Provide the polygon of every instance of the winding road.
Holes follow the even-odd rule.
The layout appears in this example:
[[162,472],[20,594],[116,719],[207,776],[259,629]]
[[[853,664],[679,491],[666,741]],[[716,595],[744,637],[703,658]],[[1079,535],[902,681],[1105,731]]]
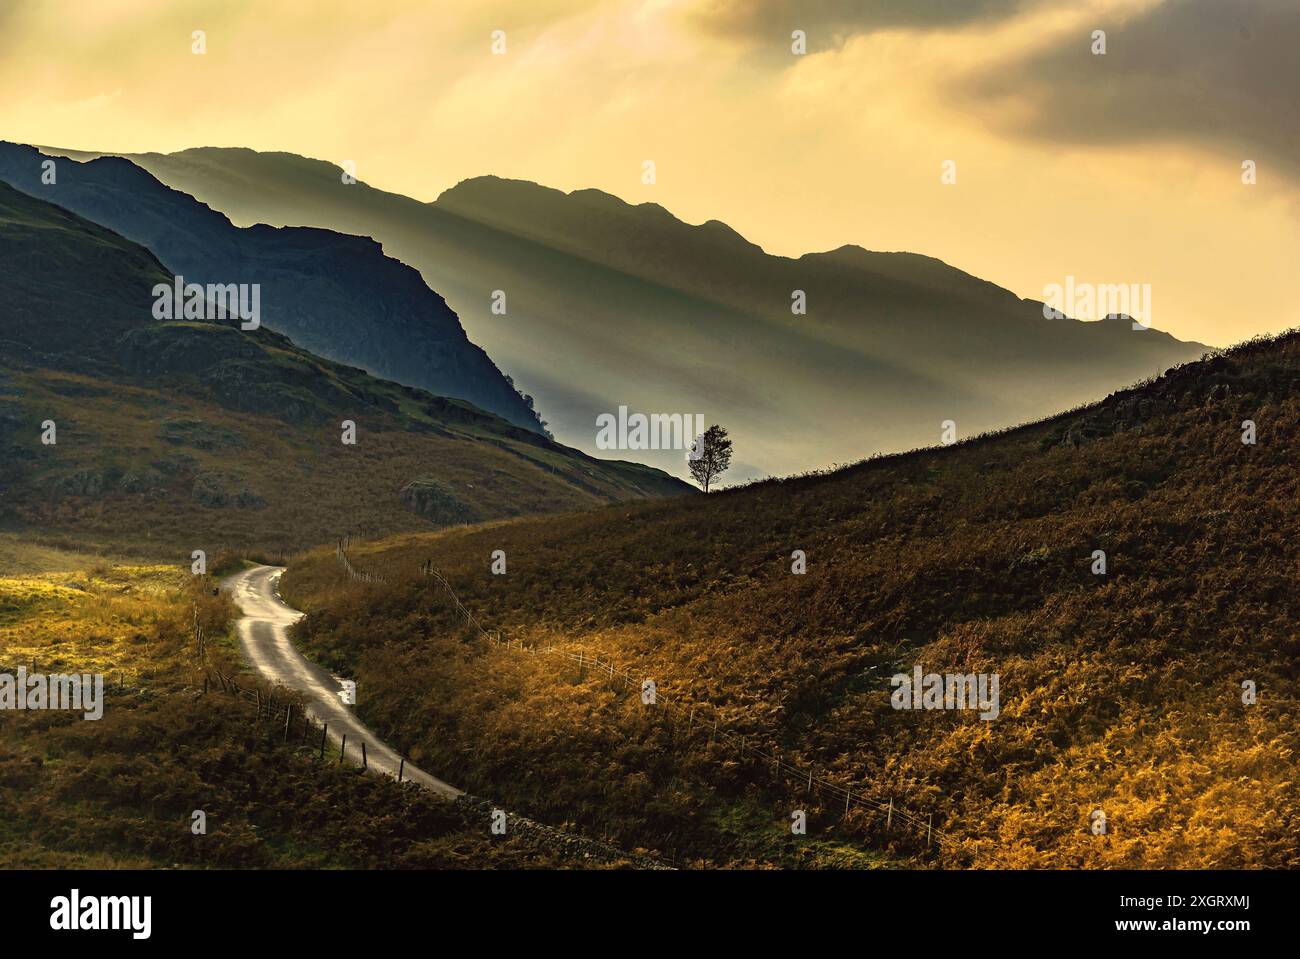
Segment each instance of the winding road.
[[[304,615],[285,604],[278,594],[279,578],[284,571],[283,567],[257,566],[228,577],[222,584],[245,615],[237,623],[241,652],[263,678],[302,692],[308,696],[308,712],[317,721],[327,724],[329,738],[336,743],[345,735],[352,757],[359,761],[362,741],[366,744],[368,769],[397,778],[401,757],[360,721],[340,697],[341,682],[327,671],[306,659],[290,642],[286,629]],[[406,762],[402,779],[413,781],[449,799],[464,796],[464,791],[448,784]]]

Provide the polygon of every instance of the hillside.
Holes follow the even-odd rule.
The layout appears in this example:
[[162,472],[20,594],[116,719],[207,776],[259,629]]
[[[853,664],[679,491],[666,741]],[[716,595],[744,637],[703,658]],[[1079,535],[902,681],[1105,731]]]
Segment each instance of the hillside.
[[[357,680],[361,716],[427,768],[546,818],[706,864],[1215,868],[1297,867],[1300,810],[1294,759],[1300,746],[1294,575],[1300,556],[1300,332],[1193,362],[1095,404],[996,435],[714,495],[401,537],[352,547],[351,563],[388,576],[389,586],[350,584],[328,551],[293,563],[282,584],[286,599],[309,612],[296,637],[310,655]],[[998,675],[1001,707],[989,721],[971,712],[892,709],[893,676],[914,671]],[[495,645],[469,630],[436,580],[419,572],[430,561],[481,625],[511,645]],[[634,686],[649,677],[675,710],[643,705]],[[808,811],[808,836],[790,835],[791,810]],[[488,556],[498,548],[508,555],[508,574],[491,575]],[[806,552],[807,573],[792,573],[793,551]],[[1255,423],[1256,443],[1242,443],[1244,420]],[[1244,703],[1243,681],[1253,681],[1259,701]],[[627,671],[631,690],[605,664]]]
[[59,159],[54,184],[42,183],[44,155],[30,147],[0,142],[0,180],[42,200],[53,202],[150,249],[168,269],[192,282],[260,285],[260,319],[267,328],[286,334],[305,350],[438,395],[464,399],[519,426],[538,431],[543,429],[534,411],[483,351],[468,339],[458,319],[439,295],[430,290],[415,270],[391,258],[371,239],[315,229],[236,228],[226,217],[185,194],[165,186],[133,163],[116,157],[81,162]]
[[[263,715],[247,696],[285,695],[241,674],[245,699],[218,690],[215,675],[235,675],[239,653],[229,638],[230,602],[211,593],[212,581],[181,568],[99,564],[84,568],[65,553],[62,572],[0,576],[0,664],[104,673],[102,717],[91,724],[61,711],[6,712],[0,749],[0,861],[8,868],[72,869],[163,868],[551,868],[589,865],[517,837],[491,837],[482,816],[418,790],[337,762],[332,752],[323,760],[315,747],[283,734],[284,723]],[[192,638],[196,622],[211,638],[199,652]],[[206,816],[204,833],[190,831],[196,808]]]
[[[153,286],[173,280],[148,250],[60,208],[0,184],[0,383],[0,523],[39,538],[71,537],[79,547],[109,542],[149,552],[244,547],[274,553],[329,541],[342,533],[414,530],[687,491],[687,486],[640,464],[595,460],[459,400],[440,397],[313,356],[277,332],[239,330],[238,320],[153,320]],[[342,443],[344,420],[356,424],[356,444]],[[55,422],[54,444],[41,442],[47,419]]]
[[[203,148],[132,158],[160,179],[213,205],[240,223],[307,224],[373,236],[444,295],[473,337],[533,396],[560,440],[593,453],[596,415],[626,406],[644,412],[693,412],[729,428],[737,449],[728,483],[848,463],[869,453],[900,451],[937,443],[943,421],[953,419],[961,437],[1053,414],[1202,355],[1202,344],[1180,342],[1157,329],[1133,331],[1128,321],[1044,320],[1041,305],[922,254],[871,252],[854,246],[792,258],[770,255],[718,221],[689,225],[654,203],[630,204],[594,189],[565,193],[527,182],[481,177],[463,182],[428,204],[358,184],[342,185],[338,166],[289,154]],[[644,461],[685,476],[680,455],[649,452]],[[794,290],[807,294],[807,315],[790,312]],[[491,312],[495,290],[507,294],[505,315]]]

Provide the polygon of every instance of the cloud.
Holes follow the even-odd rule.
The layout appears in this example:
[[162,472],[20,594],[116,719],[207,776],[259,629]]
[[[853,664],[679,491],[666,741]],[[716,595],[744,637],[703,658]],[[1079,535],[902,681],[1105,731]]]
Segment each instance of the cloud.
[[807,33],[810,51],[837,48],[852,36],[888,29],[937,29],[958,27],[1010,17],[1038,0],[699,0],[690,9],[689,17],[701,27],[716,33],[758,42],[770,41],[782,45],[794,29],[802,29]]
[[[953,91],[975,110],[1007,131],[1069,143],[1105,145],[1166,142],[1207,147],[1260,162],[1263,178],[1265,161],[1285,168],[1291,177],[1300,176],[1300,113],[1295,100],[1300,87],[1300,5],[1293,0],[1170,0],[1118,22],[1099,22],[1011,64],[988,68],[972,80],[969,76]],[[1093,56],[1089,48],[1093,28],[1107,30],[1107,53]]]

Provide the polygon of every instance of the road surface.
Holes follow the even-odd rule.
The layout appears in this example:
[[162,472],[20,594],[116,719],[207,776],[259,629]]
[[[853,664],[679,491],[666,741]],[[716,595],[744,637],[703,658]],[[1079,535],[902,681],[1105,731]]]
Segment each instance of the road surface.
[[[283,603],[277,591],[283,567],[257,566],[231,576],[222,583],[244,615],[237,623],[241,652],[263,678],[302,692],[308,696],[308,711],[313,718],[328,725],[328,737],[337,744],[344,734],[347,738],[347,756],[360,763],[362,741],[366,744],[368,768],[396,778],[399,770],[400,756],[364,725],[340,697],[341,683],[327,671],[305,659],[290,642],[286,629],[304,615]],[[413,781],[451,800],[465,793],[406,762],[402,779]]]

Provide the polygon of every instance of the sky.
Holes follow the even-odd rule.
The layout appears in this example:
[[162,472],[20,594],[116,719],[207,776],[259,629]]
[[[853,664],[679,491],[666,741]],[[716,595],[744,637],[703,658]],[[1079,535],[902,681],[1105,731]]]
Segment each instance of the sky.
[[[688,222],[720,219],[770,252],[790,256],[854,245],[925,253],[1036,300],[1053,284],[1144,284],[1150,291],[1152,326],[1217,347],[1300,324],[1290,287],[1300,252],[1300,5],[1294,0],[525,0],[94,0],[0,0],[0,139],[91,151],[164,152],[205,145],[281,150],[355,166],[359,180],[427,201],[464,178],[488,174],[531,180],[565,190],[598,187],[632,202],[657,202]],[[802,31],[807,52],[795,52],[794,31]],[[1254,164],[1255,183],[1242,182],[1246,162]],[[646,160],[654,162],[654,183],[643,182]],[[206,52],[193,52],[198,29]]]

